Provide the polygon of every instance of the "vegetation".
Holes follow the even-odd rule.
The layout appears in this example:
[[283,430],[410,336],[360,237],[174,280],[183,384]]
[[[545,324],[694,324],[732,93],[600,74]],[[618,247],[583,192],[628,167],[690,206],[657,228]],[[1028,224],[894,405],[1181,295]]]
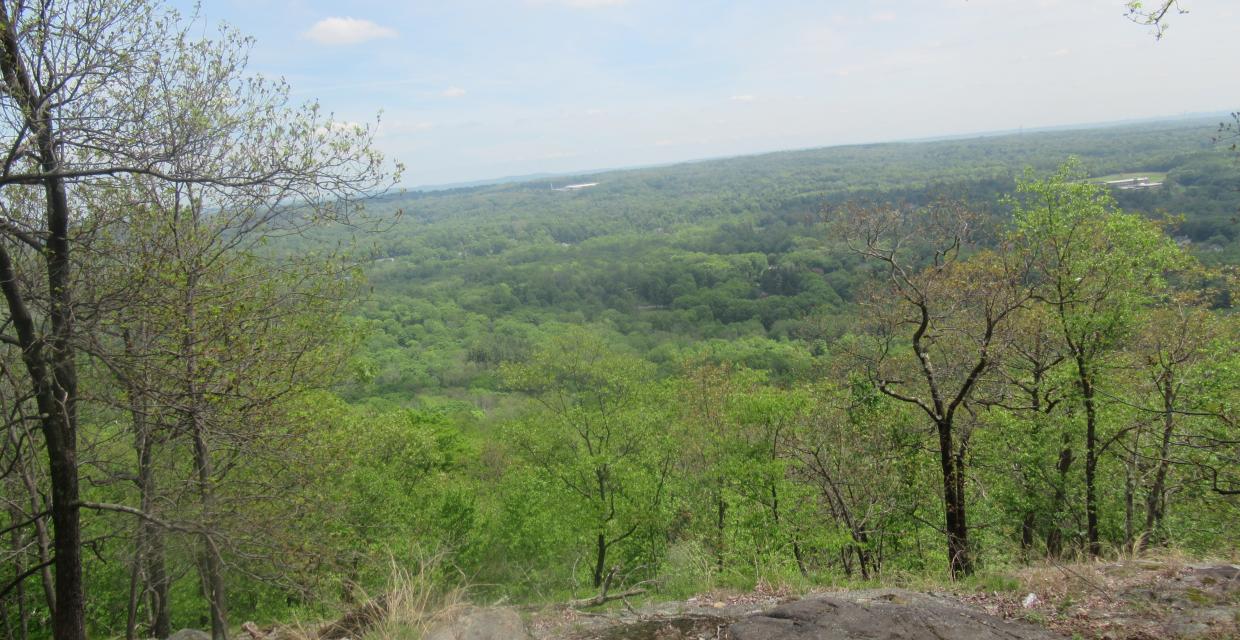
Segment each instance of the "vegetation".
[[[0,623],[11,638],[157,635],[198,625],[224,639],[240,624],[323,616],[388,589],[412,611],[462,596],[555,602],[638,585],[666,596],[766,580],[807,584],[929,574],[961,578],[1030,559],[1119,554],[1154,545],[1199,554],[1236,552],[1240,478],[1240,326],[1234,314],[1240,174],[1213,121],[1193,120],[940,141],[821,149],[600,174],[592,188],[567,193],[531,183],[376,196],[361,219],[357,201],[392,182],[366,131],[287,105],[285,89],[242,76],[244,44],[227,31],[216,42],[193,39],[177,18],[143,2],[7,5],[0,43],[7,166],[0,178],[0,279],[6,303],[0,363],[4,431],[0,446]],[[1142,172],[1167,176],[1162,188],[1111,192],[1090,177]],[[47,42],[65,62],[40,56]]]

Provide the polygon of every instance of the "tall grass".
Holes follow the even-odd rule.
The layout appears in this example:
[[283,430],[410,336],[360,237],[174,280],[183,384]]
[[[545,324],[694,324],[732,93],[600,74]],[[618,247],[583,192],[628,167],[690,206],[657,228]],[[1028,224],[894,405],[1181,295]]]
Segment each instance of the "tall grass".
[[467,587],[459,585],[447,586],[442,578],[445,573],[444,554],[438,553],[422,557],[412,566],[406,566],[392,559],[389,568],[389,577],[386,594],[386,617],[370,628],[364,636],[365,640],[417,640],[426,636],[431,629],[450,621],[468,606]]

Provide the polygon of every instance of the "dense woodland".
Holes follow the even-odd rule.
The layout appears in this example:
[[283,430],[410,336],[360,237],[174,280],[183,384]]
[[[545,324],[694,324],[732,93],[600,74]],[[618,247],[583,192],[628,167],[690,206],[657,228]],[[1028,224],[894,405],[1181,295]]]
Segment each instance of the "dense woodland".
[[[478,601],[555,602],[640,585],[650,597],[673,599],[718,586],[892,581],[920,575],[969,580],[1022,562],[1128,554],[1164,546],[1195,555],[1234,555],[1240,542],[1240,324],[1233,313],[1240,258],[1240,175],[1230,126],[1219,117],[918,142],[828,148],[557,178],[554,186],[589,181],[598,187],[558,192],[545,181],[408,193],[388,188],[401,178],[372,148],[372,132],[287,103],[287,87],[244,77],[244,42],[229,31],[201,42],[155,5],[97,1],[3,6],[7,22],[0,41],[6,162],[0,178],[0,280],[5,298],[0,378],[0,635],[15,638],[162,637],[181,627],[209,628],[221,640],[243,623],[322,618],[392,587],[392,577],[422,572],[443,589],[465,586]],[[1123,174],[1166,176],[1159,189],[1112,191],[1098,179]]]

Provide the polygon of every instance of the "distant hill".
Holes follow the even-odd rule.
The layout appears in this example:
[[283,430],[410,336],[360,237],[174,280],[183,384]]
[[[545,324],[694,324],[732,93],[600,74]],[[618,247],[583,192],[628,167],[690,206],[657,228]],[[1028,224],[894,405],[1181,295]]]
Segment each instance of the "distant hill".
[[733,156],[705,158],[673,163],[658,163],[601,169],[581,170],[570,172],[546,172],[451,183],[407,187],[405,191],[414,192],[448,191],[478,187],[572,179],[618,172],[664,168],[673,166],[760,157],[780,153],[811,153],[851,147],[866,147],[889,144],[911,144],[968,140],[1049,133],[1140,127],[1151,125],[1158,127],[1216,128],[1219,122],[1227,119],[1230,113],[1222,111],[1188,114],[1178,117],[1134,119],[1093,123],[998,130],[851,145],[839,145]]

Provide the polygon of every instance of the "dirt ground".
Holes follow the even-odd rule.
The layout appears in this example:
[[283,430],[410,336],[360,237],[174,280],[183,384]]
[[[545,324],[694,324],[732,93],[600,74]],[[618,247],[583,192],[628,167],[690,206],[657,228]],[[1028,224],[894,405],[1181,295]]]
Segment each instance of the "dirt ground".
[[960,600],[1004,618],[1019,618],[1043,624],[1065,635],[1110,640],[1184,639],[1195,638],[1240,638],[1240,566],[1224,563],[1195,563],[1172,559],[1137,559],[1117,562],[1050,564],[1018,571],[1015,576],[1022,586],[1020,593],[961,594]]

